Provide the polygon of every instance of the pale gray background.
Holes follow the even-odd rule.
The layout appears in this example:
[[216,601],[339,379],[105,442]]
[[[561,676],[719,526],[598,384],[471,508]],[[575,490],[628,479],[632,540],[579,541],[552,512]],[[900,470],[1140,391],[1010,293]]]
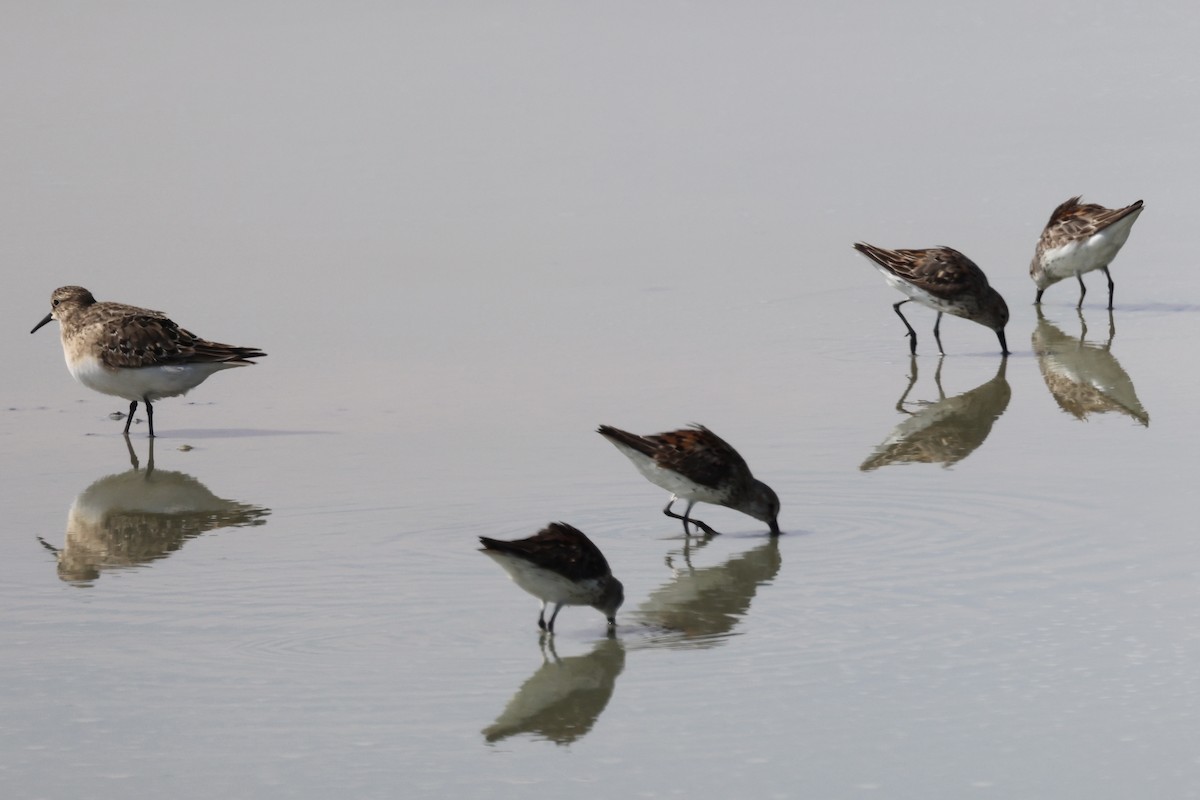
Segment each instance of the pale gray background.
[[[1200,119],[1200,14],[1193,3],[807,4],[653,3],[49,3],[0,4],[0,261],[5,271],[0,504],[0,785],[6,798],[243,797],[1124,797],[1200,795],[1200,554],[1194,524],[1197,281],[1192,255]],[[220,497],[272,510],[264,526],[211,532],[136,568],[107,569],[87,586],[63,582],[37,536],[62,547],[69,507],[94,481],[129,468],[113,412],[127,405],[75,385],[63,366],[56,323],[29,337],[55,287],[70,282],[106,298],[162,309],[202,336],[266,349],[270,357],[157,406],[157,468],[191,475]],[[894,293],[849,245],[859,239],[897,248],[951,244],[975,258],[1010,303],[1009,403],[983,446],[951,469],[929,464],[857,469],[903,418],[893,408],[910,371]],[[628,587],[620,634],[625,663],[593,728],[566,746],[527,733],[487,745],[483,734],[540,664],[534,602],[474,549],[477,534],[521,537],[562,518],[593,534]],[[1115,412],[1077,421],[1058,410],[1029,345],[1035,325],[1028,265],[1038,233],[1056,204],[1074,194],[1114,207],[1144,198],[1147,208],[1115,265],[1117,335],[1112,348],[1150,415],[1149,428]],[[713,509],[703,516],[728,534],[690,557],[708,594],[688,587],[677,529],[657,513],[665,498],[591,430],[601,421],[646,432],[702,421],[735,443],[784,500],[783,536],[773,557],[756,522]],[[966,321],[947,319],[942,384],[954,396],[992,380],[999,365],[994,335]],[[604,634],[596,612],[570,608],[559,618],[558,654],[586,655]],[[681,639],[658,628],[657,602],[732,614]],[[935,400],[932,311],[911,312],[922,342],[916,400]],[[1046,314],[1076,337],[1075,285],[1048,289]],[[1104,340],[1103,277],[1090,276],[1088,341]],[[144,424],[132,442],[145,462]]]

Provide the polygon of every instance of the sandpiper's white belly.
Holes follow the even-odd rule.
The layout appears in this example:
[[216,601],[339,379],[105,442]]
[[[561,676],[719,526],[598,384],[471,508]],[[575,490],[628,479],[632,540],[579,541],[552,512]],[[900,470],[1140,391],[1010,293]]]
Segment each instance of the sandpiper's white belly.
[[682,499],[720,505],[728,498],[728,491],[714,489],[694,482],[674,471],[660,467],[654,460],[639,451],[618,442],[613,442],[632,462],[646,479]]
[[517,556],[501,552],[488,550],[486,554],[492,557],[510,576],[517,585],[530,594],[549,603],[565,605],[589,605],[595,602],[601,593],[600,581],[593,579],[575,581],[553,571],[539,567]]
[[1042,254],[1042,270],[1056,281],[1103,267],[1109,265],[1128,238],[1133,224],[1141,213],[1139,209],[1087,239],[1070,241],[1058,247],[1044,250]]
[[892,287],[896,288],[912,300],[932,309],[942,312],[956,314],[961,310],[959,306],[949,303],[910,283],[900,278],[876,263],[875,265],[878,270]]
[[181,395],[203,382],[207,377],[220,370],[241,365],[221,362],[114,369],[106,366],[93,356],[81,356],[73,361],[67,358],[67,366],[73,377],[83,385],[98,392],[123,398],[130,401],[155,400]]

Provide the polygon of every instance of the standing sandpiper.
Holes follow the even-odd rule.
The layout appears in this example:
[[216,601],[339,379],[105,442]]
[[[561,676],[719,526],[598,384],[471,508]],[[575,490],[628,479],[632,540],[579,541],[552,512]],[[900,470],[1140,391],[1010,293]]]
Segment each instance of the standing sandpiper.
[[89,290],[76,286],[66,286],[54,290],[51,299],[52,311],[32,329],[31,334],[54,319],[60,322],[63,351],[68,368],[74,378],[89,389],[130,400],[130,408],[124,431],[127,435],[139,401],[145,403],[150,437],[154,437],[152,401],[185,394],[217,371],[255,363],[251,359],[267,355],[256,348],[234,346],[205,340],[180,327],[163,313],[142,308],[110,302],[97,302]]
[[940,354],[944,355],[939,329],[943,313],[949,313],[978,323],[995,331],[1001,345],[1003,356],[1008,354],[1004,329],[1009,319],[1009,311],[1002,296],[991,287],[985,274],[977,265],[959,251],[946,247],[913,250],[907,249],[891,250],[864,243],[855,243],[854,248],[872,260],[889,284],[908,295],[908,299],[897,302],[893,307],[906,326],[910,340],[910,352],[916,355],[917,335],[899,308],[905,303],[914,300],[938,312],[934,333]]
[[[553,635],[555,620],[563,605],[587,605],[595,608],[605,615],[610,626],[616,626],[615,615],[624,600],[623,584],[613,576],[605,558],[597,546],[582,532],[570,525],[560,522],[552,523],[535,535],[521,540],[507,541],[480,536],[481,551],[495,560],[521,588],[542,601],[537,627]],[[555,605],[548,623],[544,614],[548,602]]]
[[1139,200],[1124,208],[1108,209],[1099,205],[1079,203],[1081,197],[1077,196],[1067,200],[1056,208],[1039,239],[1029,273],[1037,288],[1035,305],[1040,304],[1044,290],[1051,285],[1074,274],[1082,290],[1076,307],[1081,310],[1086,290],[1081,274],[1098,269],[1105,273],[1109,291],[1108,310],[1113,308],[1114,283],[1109,272],[1109,265],[1126,241],[1133,225],[1143,209],[1143,201]]
[[[683,520],[685,535],[690,535],[689,521],[710,535],[718,533],[704,523],[690,518],[690,511],[697,501],[729,507],[768,524],[772,535],[781,534],[777,519],[780,508],[779,498],[769,486],[754,478],[745,460],[733,447],[704,426],[698,425],[685,429],[646,436],[637,435],[602,424],[597,431],[618,448],[649,481],[673,494],[663,513],[670,517]],[[682,517],[670,510],[678,498],[688,502]]]

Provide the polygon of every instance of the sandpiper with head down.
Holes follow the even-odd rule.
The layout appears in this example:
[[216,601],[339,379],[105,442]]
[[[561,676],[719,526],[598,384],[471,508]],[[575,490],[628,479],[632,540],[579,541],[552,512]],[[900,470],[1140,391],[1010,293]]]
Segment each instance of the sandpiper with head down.
[[1071,276],[1076,276],[1081,289],[1077,309],[1081,308],[1087,290],[1081,274],[1098,269],[1102,270],[1107,278],[1109,294],[1108,309],[1112,311],[1115,286],[1108,267],[1128,238],[1131,228],[1143,209],[1143,201],[1139,200],[1125,208],[1111,209],[1095,204],[1083,204],[1077,196],[1067,200],[1056,208],[1040,236],[1030,268],[1030,275],[1037,288],[1034,305],[1040,304],[1043,293],[1050,285]]
[[88,388],[131,401],[124,431],[127,435],[138,403],[145,403],[150,437],[154,436],[152,403],[160,399],[185,394],[217,371],[256,363],[250,360],[267,355],[257,348],[233,346],[205,340],[180,327],[163,313],[113,302],[97,302],[89,290],[76,286],[64,286],[52,292],[50,313],[32,329],[31,334],[54,319],[60,322],[63,351],[68,368],[74,378]]
[[[663,511],[666,515],[683,521],[685,535],[690,535],[689,522],[711,535],[717,532],[703,522],[689,518],[695,502],[704,502],[732,508],[768,524],[772,536],[781,533],[778,523],[780,499],[769,486],[755,478],[743,457],[730,445],[706,427],[699,425],[684,429],[645,436],[634,434],[602,424],[597,431],[621,451],[649,481],[673,494]],[[679,499],[686,500],[687,506],[682,516],[672,512],[672,505]]]
[[[553,635],[556,617],[564,605],[587,605],[595,608],[605,615],[610,626],[616,626],[615,614],[624,601],[623,585],[613,575],[605,558],[599,549],[585,534],[567,523],[552,523],[535,535],[524,539],[509,541],[480,537],[483,552],[494,559],[510,576],[517,585],[542,601],[537,627]],[[553,604],[554,608],[548,623],[544,615],[547,604]]]
[[906,326],[910,340],[910,353],[916,354],[917,334],[899,309],[901,305],[913,300],[938,312],[934,333],[940,354],[944,355],[940,334],[940,324],[943,313],[949,313],[978,323],[995,331],[1004,356],[1008,354],[1004,329],[1009,319],[1008,307],[1000,294],[991,287],[985,274],[977,265],[962,253],[949,247],[891,250],[860,242],[854,245],[855,249],[868,257],[891,285],[907,295],[908,299],[897,302],[893,307]]

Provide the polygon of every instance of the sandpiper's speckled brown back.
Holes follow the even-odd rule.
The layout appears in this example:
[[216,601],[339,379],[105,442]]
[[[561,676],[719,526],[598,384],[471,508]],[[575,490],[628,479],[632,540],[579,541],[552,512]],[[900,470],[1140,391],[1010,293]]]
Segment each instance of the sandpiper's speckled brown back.
[[689,428],[645,436],[638,435],[602,424],[597,431],[605,437],[635,449],[653,459],[661,467],[678,473],[699,484],[712,488],[731,487],[736,495],[754,480],[746,461],[733,447],[706,427],[696,424]]
[[251,359],[267,355],[257,348],[235,346],[206,340],[179,326],[162,312],[113,302],[97,302],[88,290],[77,286],[64,286],[52,292],[52,316],[60,322],[63,342],[69,347],[81,347],[86,343],[94,355],[110,368],[132,368],[197,363],[253,364]]
[[1039,239],[1037,250],[1039,255],[1043,251],[1060,247],[1073,240],[1085,240],[1143,208],[1143,201],[1139,200],[1128,206],[1116,209],[1109,209],[1097,204],[1081,203],[1081,196],[1076,196],[1060,204],[1053,212]]
[[891,250],[864,243],[856,243],[853,247],[893,274],[935,296],[948,301],[967,295],[982,293],[991,286],[984,272],[969,258],[953,248],[943,247],[924,249],[903,249]]

